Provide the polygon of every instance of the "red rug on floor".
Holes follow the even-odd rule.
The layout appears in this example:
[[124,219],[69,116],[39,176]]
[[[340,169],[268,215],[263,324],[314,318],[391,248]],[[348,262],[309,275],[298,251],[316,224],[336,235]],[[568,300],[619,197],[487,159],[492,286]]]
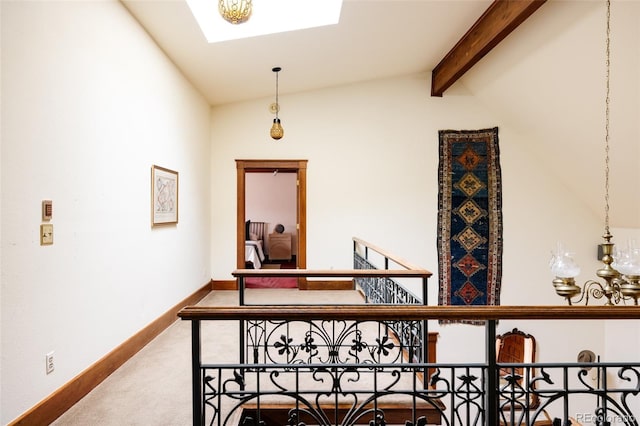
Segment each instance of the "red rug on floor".
[[245,288],[297,288],[298,286],[296,277],[249,277],[245,279]]

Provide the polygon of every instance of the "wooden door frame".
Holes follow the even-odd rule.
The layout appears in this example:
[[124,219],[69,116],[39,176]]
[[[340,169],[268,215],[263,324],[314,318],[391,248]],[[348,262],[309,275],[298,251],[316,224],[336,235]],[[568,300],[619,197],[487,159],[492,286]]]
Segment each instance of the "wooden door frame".
[[280,171],[293,172],[297,174],[297,236],[296,264],[298,269],[306,269],[306,178],[307,164],[308,160],[270,160],[248,159],[236,159],[237,177],[237,269],[245,269],[245,233],[246,211],[245,201],[246,193],[246,183],[245,174],[255,172],[272,172],[276,170]]

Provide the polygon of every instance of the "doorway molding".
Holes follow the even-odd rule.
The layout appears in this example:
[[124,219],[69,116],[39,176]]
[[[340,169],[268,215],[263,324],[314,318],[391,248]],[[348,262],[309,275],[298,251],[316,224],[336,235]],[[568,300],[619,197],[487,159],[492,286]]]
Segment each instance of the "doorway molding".
[[308,160],[272,160],[250,159],[236,159],[237,175],[237,269],[245,269],[245,249],[246,195],[246,173],[269,172],[279,171],[280,172],[297,173],[297,183],[296,187],[297,199],[296,203],[297,207],[297,236],[296,263],[297,268],[306,270],[306,192],[307,166]]

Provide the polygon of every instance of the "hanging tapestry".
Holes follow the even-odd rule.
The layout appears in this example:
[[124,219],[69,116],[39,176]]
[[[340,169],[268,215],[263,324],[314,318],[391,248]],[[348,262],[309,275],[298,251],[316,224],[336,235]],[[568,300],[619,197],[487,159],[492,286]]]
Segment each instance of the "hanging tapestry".
[[[499,160],[498,132],[497,128],[469,131],[439,130],[439,164],[438,173],[439,185],[438,210],[439,305],[469,306],[474,305],[499,305],[502,267],[502,243],[501,176]],[[481,324],[474,321],[461,321],[465,323]]]

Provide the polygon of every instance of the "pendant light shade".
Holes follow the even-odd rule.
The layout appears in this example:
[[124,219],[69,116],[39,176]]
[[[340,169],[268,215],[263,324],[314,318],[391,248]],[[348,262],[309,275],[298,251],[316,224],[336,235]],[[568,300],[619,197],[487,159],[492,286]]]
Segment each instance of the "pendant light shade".
[[240,24],[246,22],[252,14],[252,0],[219,0],[219,13],[227,22],[234,24]]
[[273,121],[273,124],[270,131],[270,135],[273,139],[278,140],[282,138],[284,134],[284,131],[279,118],[275,118]]

